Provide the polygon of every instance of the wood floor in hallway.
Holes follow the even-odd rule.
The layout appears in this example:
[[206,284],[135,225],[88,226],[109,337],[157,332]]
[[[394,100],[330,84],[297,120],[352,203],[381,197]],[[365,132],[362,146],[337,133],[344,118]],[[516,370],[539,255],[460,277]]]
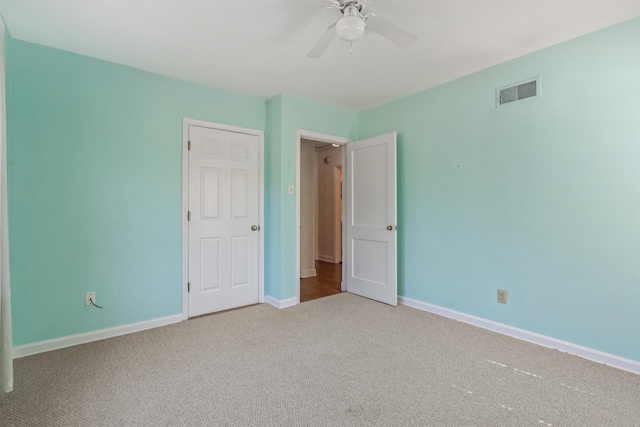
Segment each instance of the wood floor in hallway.
[[317,276],[313,277],[301,279],[300,284],[300,303],[306,302],[320,298],[341,293],[342,263],[332,263],[321,261],[316,261],[315,264]]

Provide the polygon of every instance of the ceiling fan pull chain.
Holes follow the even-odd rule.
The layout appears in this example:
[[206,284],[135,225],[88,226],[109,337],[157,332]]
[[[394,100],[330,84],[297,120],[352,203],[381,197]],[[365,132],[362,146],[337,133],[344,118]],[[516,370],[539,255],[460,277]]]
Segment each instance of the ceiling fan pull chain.
[[351,40],[350,45],[350,52],[352,55],[353,51],[353,43]]

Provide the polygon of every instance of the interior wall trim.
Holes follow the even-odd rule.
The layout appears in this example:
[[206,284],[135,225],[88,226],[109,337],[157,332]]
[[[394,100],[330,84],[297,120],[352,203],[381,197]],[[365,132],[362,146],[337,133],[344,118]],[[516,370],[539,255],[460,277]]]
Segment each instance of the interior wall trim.
[[398,296],[398,302],[404,305],[459,321],[528,342],[564,352],[570,354],[578,356],[588,360],[603,364],[640,375],[640,362],[572,343],[525,330],[453,310],[402,296]]
[[317,271],[314,267],[314,269],[302,270],[301,273],[301,278],[317,277]]
[[266,296],[265,298],[265,302],[277,308],[281,309],[290,307],[294,306],[298,304],[297,299],[296,297],[291,298],[283,300],[279,300],[275,298],[270,296]]
[[334,256],[322,255],[318,255],[317,258],[317,260],[334,264],[340,262]]
[[13,348],[13,357],[14,359],[36,354],[78,345],[113,337],[141,331],[171,324],[181,322],[183,316],[180,314],[114,327],[78,334],[17,346]]

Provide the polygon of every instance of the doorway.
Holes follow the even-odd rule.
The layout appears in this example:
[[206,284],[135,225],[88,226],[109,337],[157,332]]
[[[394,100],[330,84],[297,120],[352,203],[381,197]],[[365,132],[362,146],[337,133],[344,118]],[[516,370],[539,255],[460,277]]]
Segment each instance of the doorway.
[[302,139],[301,143],[300,204],[300,266],[300,302],[305,302],[342,292],[342,145],[325,142]]
[[[393,133],[368,138],[354,142],[346,138],[339,138],[307,131],[297,130],[296,186],[299,190],[296,197],[296,303],[300,303],[301,251],[301,199],[300,194],[305,192],[301,185],[301,158],[305,145],[304,139],[319,142],[344,146],[341,155],[342,172],[344,176],[341,188],[344,195],[341,248],[344,248],[344,261],[341,270],[341,291],[346,291],[394,306],[397,305],[397,193],[396,152],[397,134]],[[324,162],[331,162],[334,158],[328,159],[322,158]],[[316,259],[320,260],[320,254],[316,253]]]
[[298,281],[296,289],[296,297],[298,303],[340,293],[345,289],[342,282],[343,270],[342,261],[343,235],[342,218],[343,214],[342,203],[342,182],[344,151],[343,146],[349,139],[303,131],[298,131],[298,180],[297,185],[298,243],[297,263]]

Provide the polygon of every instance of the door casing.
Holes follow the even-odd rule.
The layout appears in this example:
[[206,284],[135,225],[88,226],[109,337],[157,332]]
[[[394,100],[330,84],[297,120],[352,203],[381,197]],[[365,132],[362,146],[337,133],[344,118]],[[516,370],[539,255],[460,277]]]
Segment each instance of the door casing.
[[258,136],[259,142],[259,224],[261,228],[259,232],[259,303],[264,302],[264,190],[264,131],[239,127],[193,119],[183,118],[182,164],[182,316],[183,320],[189,319],[188,295],[189,251],[189,234],[187,213],[189,206],[189,160],[188,151],[189,125],[205,127],[226,131]]

